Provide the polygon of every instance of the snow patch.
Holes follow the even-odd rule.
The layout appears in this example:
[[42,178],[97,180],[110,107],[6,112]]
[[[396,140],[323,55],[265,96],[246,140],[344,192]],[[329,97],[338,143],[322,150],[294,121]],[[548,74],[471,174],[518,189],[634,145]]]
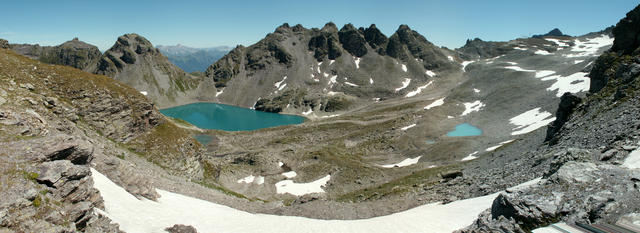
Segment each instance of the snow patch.
[[303,115],[308,115],[312,113],[313,111],[314,110],[310,108],[308,111],[302,112]]
[[402,86],[398,88],[395,89],[396,93],[397,92],[401,90],[404,89],[409,86],[409,85],[411,81],[411,79],[407,78],[406,77],[402,83]]
[[540,80],[546,81],[555,80],[555,83],[551,87],[547,88],[548,91],[552,91],[557,90],[556,96],[561,97],[565,92],[576,93],[590,90],[589,89],[590,83],[590,78],[586,76],[589,74],[585,72],[578,72],[568,76],[553,75],[553,76],[546,77]]
[[350,86],[357,87],[359,86],[353,83],[348,82],[344,82],[345,84]]
[[307,183],[295,183],[291,180],[284,180],[280,181],[275,184],[276,188],[276,193],[281,194],[289,193],[296,196],[300,196],[312,193],[324,193],[324,190],[321,188],[329,181],[331,176],[327,174],[327,176],[311,182]]
[[336,61],[334,60],[330,60],[329,66],[330,65],[331,65]]
[[216,92],[215,97],[217,97],[223,93],[225,88],[223,88],[219,91],[221,92]]
[[528,48],[514,47],[514,49],[519,50],[526,51],[527,49]]
[[425,74],[426,72],[426,76],[427,74],[429,77],[433,77],[436,76],[436,72],[435,74],[434,72],[430,70],[426,70]]
[[481,91],[479,89],[473,88],[473,90],[475,93],[479,93]]
[[555,71],[545,70],[540,70],[542,71],[537,71],[535,72],[535,76],[536,78],[540,78],[545,77],[551,75],[555,73]]
[[281,87],[277,90],[279,91],[283,90],[287,85],[286,82],[284,85],[280,86]]
[[576,60],[575,59],[574,64],[578,64],[584,61],[585,60]]
[[417,87],[417,89],[408,93],[407,93],[405,97],[412,97],[420,93],[421,93],[421,91],[429,86],[434,82],[432,81],[430,81],[430,82],[422,86]]
[[463,104],[465,107],[465,109],[461,116],[464,116],[473,112],[476,112],[481,110],[481,109],[486,105],[479,100],[475,100],[477,101],[464,103]]
[[541,112],[541,108],[540,107],[530,110],[510,119],[510,123],[518,127],[513,128],[514,131],[510,135],[519,135],[528,133],[533,131],[539,128],[547,125],[552,122],[556,119],[551,113],[544,111]]
[[622,165],[622,167],[625,167],[631,169],[639,169],[640,167],[640,149],[636,149],[630,153],[624,161]]
[[473,156],[479,153],[480,152],[476,151],[472,153],[462,159],[461,160],[461,161],[465,161],[472,160],[477,158],[479,157]]
[[356,68],[359,69],[359,64],[361,59],[359,58],[355,58],[354,63],[355,61]]
[[291,171],[287,172],[281,174],[287,178],[293,178],[297,176],[297,173],[294,171]]
[[287,76],[284,76],[282,80],[278,82],[275,83],[274,86],[279,89],[281,84],[287,79]]
[[254,181],[255,177],[256,176],[251,175],[249,176],[248,176],[244,178],[237,181],[237,183],[252,183]]
[[567,57],[580,57],[593,56],[597,55],[598,50],[604,47],[613,45],[614,38],[609,37],[609,35],[601,35],[603,36],[584,40],[586,41],[575,40],[574,45],[571,49],[571,52],[574,52],[574,54],[567,54],[563,56]]
[[466,66],[476,61],[463,61],[462,64],[462,71],[465,72],[466,72]]
[[381,167],[388,168],[399,167],[403,167],[412,165],[417,164],[419,160],[422,156],[419,156],[415,158],[408,158],[398,163],[393,164],[381,165]]
[[487,148],[488,149],[484,150],[488,152],[493,151],[504,145],[509,143],[515,140],[508,140],[503,142],[502,142],[495,146]]
[[405,72],[407,72],[407,68],[405,64],[402,64],[402,70]]
[[260,185],[264,183],[264,177],[262,176],[255,176],[251,175],[237,181],[237,183],[244,183],[248,184],[253,183]]
[[320,118],[331,118],[336,117],[341,115],[339,114],[332,114],[334,115],[323,116]]
[[327,95],[332,96],[336,95],[342,92],[337,92],[329,91],[327,94]]
[[444,104],[444,101],[446,97],[443,97],[443,98],[436,100],[430,104],[424,107],[425,110],[428,110],[435,107],[440,106]]
[[551,53],[545,50],[538,50],[534,52],[534,54],[541,55],[550,55]]
[[282,162],[278,162],[278,166],[281,167],[285,164]]
[[[144,91],[140,91],[140,92],[142,95],[147,96],[148,94],[148,92]],[[35,68],[35,67],[34,66],[34,68]]]
[[447,56],[448,60],[450,61],[454,61],[454,58],[451,56]]
[[550,38],[545,38],[545,40],[552,42],[556,44],[561,47],[570,47],[570,46],[566,41],[562,41],[558,39]]
[[405,131],[416,126],[415,122],[414,124],[412,124],[408,126],[402,127],[401,130],[404,131]]
[[374,81],[371,77],[369,80],[370,85],[371,84],[375,83],[374,82]]

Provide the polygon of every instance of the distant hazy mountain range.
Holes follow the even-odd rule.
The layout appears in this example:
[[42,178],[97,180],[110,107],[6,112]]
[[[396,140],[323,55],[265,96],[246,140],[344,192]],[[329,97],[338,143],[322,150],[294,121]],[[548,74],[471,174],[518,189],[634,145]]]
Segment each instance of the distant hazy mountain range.
[[231,47],[223,46],[208,48],[193,48],[178,44],[174,46],[167,46],[161,45],[157,46],[161,53],[165,55],[170,61],[185,71],[190,73],[196,71],[204,72],[208,67],[231,50]]

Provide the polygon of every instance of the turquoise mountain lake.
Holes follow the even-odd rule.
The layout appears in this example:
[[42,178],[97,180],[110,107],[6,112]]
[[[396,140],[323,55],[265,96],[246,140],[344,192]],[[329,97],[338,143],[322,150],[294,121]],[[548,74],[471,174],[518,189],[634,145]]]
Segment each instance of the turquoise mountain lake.
[[298,116],[263,112],[245,108],[228,105],[213,103],[194,103],[160,110],[161,113],[167,116],[183,120],[203,129],[215,129],[229,131],[248,131],[277,126],[303,123],[305,118]]
[[477,127],[467,123],[463,123],[455,126],[455,130],[448,132],[446,135],[450,137],[454,137],[473,136],[477,136],[482,134],[482,130],[478,128]]

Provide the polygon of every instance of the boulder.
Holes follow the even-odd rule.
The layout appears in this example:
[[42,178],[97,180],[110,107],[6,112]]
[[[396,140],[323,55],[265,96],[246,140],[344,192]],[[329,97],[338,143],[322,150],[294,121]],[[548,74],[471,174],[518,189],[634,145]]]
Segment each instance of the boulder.
[[562,95],[560,103],[556,112],[556,120],[548,127],[546,136],[545,141],[551,141],[551,144],[553,144],[558,140],[553,140],[555,135],[559,132],[563,125],[568,121],[576,106],[581,102],[581,98],[578,97],[568,92]]
[[194,227],[189,225],[176,224],[171,227],[165,229],[165,231],[172,233],[197,233],[197,231]]

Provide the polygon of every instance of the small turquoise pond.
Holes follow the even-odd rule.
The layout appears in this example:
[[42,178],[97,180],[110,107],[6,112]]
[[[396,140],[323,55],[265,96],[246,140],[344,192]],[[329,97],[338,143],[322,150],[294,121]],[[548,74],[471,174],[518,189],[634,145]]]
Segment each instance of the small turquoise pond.
[[455,126],[455,130],[448,132],[446,135],[450,137],[457,137],[472,136],[476,136],[481,135],[483,131],[479,128],[470,124],[466,123],[465,123],[460,124]]
[[167,116],[180,119],[188,122],[200,128],[207,129],[215,129],[229,131],[248,131],[277,126],[303,123],[305,118],[298,116],[263,112],[234,106],[214,103],[194,103],[160,110],[161,113]]

